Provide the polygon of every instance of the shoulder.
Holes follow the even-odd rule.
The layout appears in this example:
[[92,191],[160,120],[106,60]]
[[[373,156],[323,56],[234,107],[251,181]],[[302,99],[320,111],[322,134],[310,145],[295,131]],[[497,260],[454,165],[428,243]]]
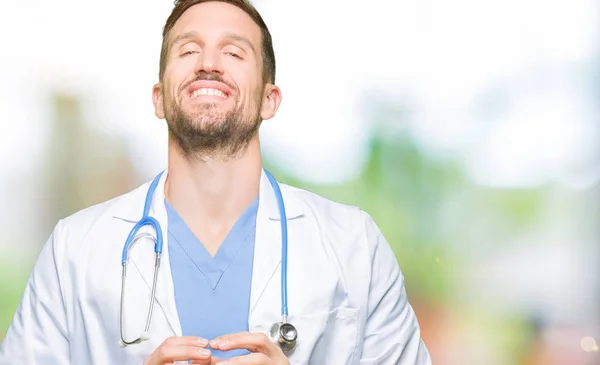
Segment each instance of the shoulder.
[[[136,202],[143,198],[150,182],[146,182],[136,188],[113,198],[82,209],[58,221],[52,234],[54,241],[71,241],[82,242],[94,228],[100,225],[104,222],[108,222],[115,217],[121,214],[125,214],[133,206],[140,206]],[[140,217],[143,212],[139,211]]]
[[285,197],[301,207],[306,223],[302,223],[302,235],[308,231],[318,234],[310,244],[320,244],[326,250],[312,249],[312,252],[327,252],[331,259],[330,263],[338,269],[352,308],[360,308],[362,318],[366,318],[370,289],[373,285],[377,285],[385,275],[398,277],[400,270],[395,256],[388,242],[370,214],[358,206],[334,201],[319,194],[295,187],[282,185],[282,191]]
[[333,219],[341,215],[346,219],[359,219],[363,212],[358,206],[342,203],[323,196],[311,191],[285,184],[281,184],[281,188],[286,198],[291,199],[296,203],[300,205],[302,209],[318,216]]
[[344,238],[344,240],[333,240],[341,244],[347,244],[353,242],[370,251],[374,250],[377,243],[382,236],[381,232],[370,214],[358,206],[339,202],[310,191],[290,185],[281,184],[284,195],[298,204],[305,215],[312,218],[320,225],[320,229],[326,234],[330,236]]

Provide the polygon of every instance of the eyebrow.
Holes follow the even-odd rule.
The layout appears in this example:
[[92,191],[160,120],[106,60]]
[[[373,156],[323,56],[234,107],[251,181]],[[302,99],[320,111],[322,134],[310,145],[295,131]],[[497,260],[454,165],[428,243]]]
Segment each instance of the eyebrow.
[[[243,36],[233,33],[226,33],[224,36],[226,39],[238,42],[243,44],[251,50],[256,55],[256,50],[252,42],[247,38]],[[174,47],[178,44],[182,42],[187,41],[198,38],[197,32],[193,31],[188,31],[190,32],[183,33],[176,36],[172,41],[170,48]]]
[[194,31],[190,31],[185,33],[177,35],[173,40],[172,40],[170,49],[171,48],[175,46],[179,43],[193,39],[197,38],[197,33]]
[[244,44],[247,47],[256,55],[256,51],[252,42],[247,38],[237,34],[233,33],[225,33],[225,38]]

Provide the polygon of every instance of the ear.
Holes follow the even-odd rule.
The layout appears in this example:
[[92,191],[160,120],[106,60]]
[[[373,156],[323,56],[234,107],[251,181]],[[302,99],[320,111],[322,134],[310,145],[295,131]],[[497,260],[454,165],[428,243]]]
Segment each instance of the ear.
[[261,112],[261,116],[262,120],[267,120],[272,118],[276,113],[280,105],[282,99],[281,90],[276,85],[270,84],[266,84],[265,91],[263,96],[263,100]]
[[160,119],[164,119],[165,117],[164,108],[164,104],[163,100],[164,100],[161,83],[158,83],[153,86],[152,93],[153,103],[155,110],[155,115]]

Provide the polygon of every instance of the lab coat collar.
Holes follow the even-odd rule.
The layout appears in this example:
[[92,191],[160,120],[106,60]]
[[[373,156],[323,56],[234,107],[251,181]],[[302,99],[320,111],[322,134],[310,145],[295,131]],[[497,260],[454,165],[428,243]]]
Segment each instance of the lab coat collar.
[[[127,199],[121,204],[116,207],[113,217],[127,221],[136,222],[142,218],[145,196],[152,181],[149,181],[131,192],[132,197],[131,200]],[[259,209],[271,220],[280,221],[279,210],[275,195],[263,168],[261,175],[259,198]],[[165,209],[164,204],[164,187],[169,171],[165,170],[160,179],[153,198],[149,215],[154,216]],[[284,200],[287,220],[298,218],[303,216],[303,211],[298,201],[287,194],[286,193],[286,185],[280,183],[280,187]],[[159,223],[164,221],[159,219]]]

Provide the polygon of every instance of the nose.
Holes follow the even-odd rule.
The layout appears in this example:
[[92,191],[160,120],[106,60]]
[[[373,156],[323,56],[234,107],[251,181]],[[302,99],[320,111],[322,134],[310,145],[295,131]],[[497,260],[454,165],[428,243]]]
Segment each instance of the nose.
[[205,49],[201,54],[198,60],[196,67],[196,74],[203,72],[211,74],[214,73],[221,75],[223,74],[222,62],[221,61],[220,52]]

